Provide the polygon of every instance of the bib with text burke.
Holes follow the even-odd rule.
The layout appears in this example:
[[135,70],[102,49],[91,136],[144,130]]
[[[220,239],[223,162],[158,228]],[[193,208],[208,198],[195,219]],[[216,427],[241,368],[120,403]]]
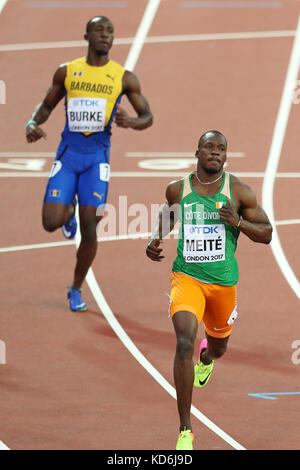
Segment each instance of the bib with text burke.
[[103,132],[105,124],[106,102],[106,98],[89,98],[81,97],[79,98],[70,98],[68,104],[68,114],[69,130],[72,132]]

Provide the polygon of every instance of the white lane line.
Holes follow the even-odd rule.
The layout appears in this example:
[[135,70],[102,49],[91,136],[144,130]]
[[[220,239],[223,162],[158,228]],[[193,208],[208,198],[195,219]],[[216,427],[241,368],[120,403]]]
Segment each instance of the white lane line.
[[[279,31],[242,32],[220,33],[197,34],[183,35],[150,36],[146,38],[145,43],[148,44],[170,43],[181,42],[227,40],[254,39],[283,38],[294,37],[296,32],[292,30],[277,30]],[[86,47],[86,42],[82,40],[75,40],[73,41],[67,41],[28,43],[4,44],[0,44],[0,52],[6,52],[47,49],[70,48],[82,48]],[[114,45],[129,45],[133,43],[134,38],[116,38],[114,41]]]
[[0,0],[0,14],[1,14],[8,0]]
[[[58,247],[74,245],[76,244],[75,240],[62,240],[64,241],[41,243],[24,245],[20,245],[7,247],[0,247],[0,253],[14,252],[38,249],[54,248]],[[105,242],[118,241],[127,240],[148,239],[152,232],[141,232],[143,233],[115,235],[104,237],[98,237],[97,241],[100,243]],[[300,219],[286,219],[284,220],[275,221],[275,225],[278,226],[296,225],[300,224]],[[174,235],[179,232],[173,231],[172,234]]]
[[[126,347],[136,359],[155,380],[176,400],[176,391],[156,369],[152,365],[139,350],[129,337],[117,320],[105,299],[94,275],[92,268],[90,268],[87,274],[86,281],[98,305],[100,310],[103,314],[112,328]],[[244,450],[243,446],[232,438],[200,412],[193,405],[190,412],[205,425],[214,432],[222,439],[234,448],[238,450]],[[140,26],[138,30],[139,41],[147,36],[149,30],[160,2],[156,0],[149,0],[141,24],[144,27],[142,32]],[[134,54],[129,53],[128,58],[124,66],[127,69],[132,69],[134,65],[137,61],[143,45],[139,44],[134,50]],[[77,248],[79,247],[81,237],[78,229],[75,238]],[[78,214],[78,205],[77,207],[77,216]]]
[[[126,152],[124,157],[135,158],[170,158],[179,158],[192,157],[196,158],[195,156],[195,152],[140,152]],[[245,157],[245,153],[241,152],[227,152],[227,157],[233,158],[231,157],[240,158]],[[1,154],[0,152],[0,156],[1,158]]]
[[128,70],[133,71],[140,54],[145,42],[147,36],[160,4],[162,0],[149,0],[141,22],[138,29],[134,39],[128,55],[124,65],[124,68]]
[[[72,41],[60,41],[27,43],[5,44],[0,45],[0,51],[5,52],[21,51],[34,50],[53,49],[66,48],[86,48],[86,41],[80,40],[76,40]],[[114,45],[130,45],[134,39],[130,38],[115,38],[114,41]]]
[[[149,177],[153,178],[162,177],[182,177],[186,175],[190,171],[186,170],[181,172],[175,171],[124,171],[116,172],[118,171],[111,172],[110,177],[123,178],[127,178],[134,177],[139,178]],[[13,172],[8,171],[6,172],[0,172],[0,178],[21,178],[28,177],[26,178],[49,177],[49,172],[21,172],[23,171]],[[264,178],[266,172],[230,172],[238,177],[245,178]],[[276,174],[276,178],[281,178],[285,179],[296,178],[294,179],[300,178],[300,172],[294,172],[296,173],[288,172],[281,172]]]
[[25,6],[29,8],[48,8],[46,9],[53,8],[126,8],[128,5],[126,1],[86,1],[88,0],[82,1],[76,1],[76,2],[68,0],[69,1],[48,1],[42,0],[44,1],[30,1],[25,3]]
[[6,446],[6,444],[2,441],[0,439],[0,450],[10,450],[10,448]]
[[208,1],[183,1],[180,3],[180,7],[187,8],[223,8],[221,9],[228,8],[281,8],[284,4],[280,1],[253,1],[255,0],[247,1],[227,1],[223,0],[215,1],[210,0]]
[[275,225],[278,226],[291,225],[300,224],[300,219],[289,219],[291,220],[286,219],[288,220],[275,221]]
[[[4,247],[0,248],[0,253],[20,251],[37,249],[52,248],[64,246],[75,245],[77,241],[73,240],[65,240],[63,241],[53,242],[33,244],[25,245],[21,245],[9,247]],[[103,242],[118,241],[124,240],[147,239],[151,234],[151,232],[145,232],[143,233],[129,234],[109,236],[105,237],[100,237],[96,240],[101,243]]]
[[[63,240],[63,241],[32,244],[25,245],[21,245],[5,247],[0,247],[0,253],[14,252],[32,250],[39,249],[54,248],[58,247],[74,245],[76,244],[75,240]],[[115,241],[148,239],[151,235],[152,232],[143,232],[141,233],[129,234],[115,235],[104,237],[98,237],[97,240],[99,243]],[[275,221],[275,226],[281,226],[296,225],[300,224],[300,219],[286,219],[284,220]],[[171,236],[178,234],[178,231],[173,230]]]
[[278,166],[284,141],[292,103],[293,95],[299,71],[300,63],[300,17],[299,15],[297,29],[286,77],[285,82],[273,135],[263,183],[262,194],[262,198],[263,206],[274,227],[271,247],[275,258],[282,272],[288,283],[298,298],[300,299],[300,284],[291,267],[288,262],[282,247],[274,221],[274,212],[273,201],[274,185]]
[[[164,158],[171,157],[169,158],[191,157],[195,157],[195,153],[191,152],[125,152],[125,157],[135,157],[146,158],[144,157],[158,158],[162,157]],[[47,157],[55,157],[56,153],[54,152],[0,152],[0,158],[9,158],[14,157],[23,158],[32,157],[30,158]],[[235,157],[240,158],[245,156],[245,153],[241,152],[227,152],[227,157]]]
[[47,157],[55,157],[55,152],[0,152],[0,158],[10,158],[14,157],[23,158],[32,157],[30,158]]

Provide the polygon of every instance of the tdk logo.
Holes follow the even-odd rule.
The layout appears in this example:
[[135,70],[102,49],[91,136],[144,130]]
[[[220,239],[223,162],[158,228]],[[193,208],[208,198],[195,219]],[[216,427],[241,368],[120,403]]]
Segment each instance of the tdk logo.
[[76,106],[93,107],[99,107],[100,105],[100,101],[97,99],[89,99],[79,98],[73,100],[73,105]]
[[218,234],[218,227],[214,225],[215,226],[192,226],[189,228],[189,232],[191,233],[202,234]]

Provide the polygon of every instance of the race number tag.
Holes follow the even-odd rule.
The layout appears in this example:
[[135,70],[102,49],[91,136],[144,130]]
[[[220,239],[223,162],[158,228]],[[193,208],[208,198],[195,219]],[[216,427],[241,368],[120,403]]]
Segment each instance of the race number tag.
[[68,118],[69,130],[72,132],[100,132],[104,130],[105,123],[106,107],[106,99],[102,98],[83,98],[70,98],[68,104]]
[[100,175],[100,180],[106,182],[110,181],[109,180],[110,174],[110,165],[106,163],[102,163],[99,165]]
[[184,240],[183,255],[186,262],[191,263],[212,262],[225,260],[225,255],[226,235],[225,226],[221,224],[202,225],[184,224]]
[[49,177],[51,178],[53,177],[61,170],[62,166],[62,165],[61,161],[57,160],[53,162],[53,164],[51,169]]
[[232,325],[238,316],[237,307],[237,305],[232,312],[227,322],[228,325]]

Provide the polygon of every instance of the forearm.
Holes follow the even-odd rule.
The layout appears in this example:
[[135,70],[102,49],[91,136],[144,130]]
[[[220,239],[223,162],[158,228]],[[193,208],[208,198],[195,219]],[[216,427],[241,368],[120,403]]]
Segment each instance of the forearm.
[[142,130],[147,128],[151,126],[153,122],[153,117],[151,113],[149,112],[146,113],[137,117],[132,117],[131,120],[131,128],[137,130]]
[[31,118],[31,120],[35,121],[38,126],[42,124],[47,120],[50,115],[52,111],[52,108],[46,105],[44,101],[40,103],[39,103],[33,112]]
[[174,209],[172,210],[166,202],[162,207],[160,211],[152,233],[151,238],[153,240],[157,239],[161,240],[172,231],[176,223],[176,217],[174,213]]
[[262,243],[269,244],[272,239],[272,228],[271,224],[267,223],[253,223],[245,219],[241,219],[240,225],[238,227],[240,231],[253,241],[258,243]]

